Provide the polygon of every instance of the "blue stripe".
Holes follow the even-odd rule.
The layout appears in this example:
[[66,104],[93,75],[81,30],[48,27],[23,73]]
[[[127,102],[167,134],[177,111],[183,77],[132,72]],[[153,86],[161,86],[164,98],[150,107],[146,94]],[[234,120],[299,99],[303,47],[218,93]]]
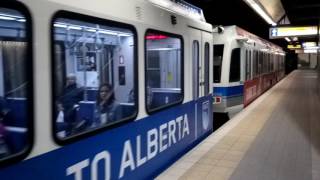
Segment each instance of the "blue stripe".
[[225,96],[239,96],[243,95],[244,86],[242,85],[238,85],[240,86],[224,87],[214,87],[214,95]]

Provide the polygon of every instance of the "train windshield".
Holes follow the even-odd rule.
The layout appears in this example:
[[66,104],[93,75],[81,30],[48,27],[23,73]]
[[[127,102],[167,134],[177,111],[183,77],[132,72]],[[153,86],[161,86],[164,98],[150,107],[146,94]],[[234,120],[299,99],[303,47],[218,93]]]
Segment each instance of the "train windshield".
[[181,66],[182,60],[182,42],[181,38],[175,35],[153,31],[149,30],[146,35],[145,40],[146,38],[146,99],[147,109],[149,112],[167,107],[177,103],[181,102],[183,97],[182,92],[182,64]]
[[21,154],[30,145],[29,138],[30,133],[28,128],[31,118],[28,118],[30,113],[32,113],[31,105],[29,103],[29,98],[31,83],[28,68],[31,63],[30,54],[27,47],[31,44],[27,41],[30,32],[27,29],[27,19],[23,14],[16,10],[4,8],[0,8],[0,160],[6,159],[14,155]]
[[[136,99],[135,73],[134,69],[135,65],[135,35],[132,26],[102,20],[96,21],[100,23],[94,23],[95,19],[86,16],[83,18],[76,19],[70,18],[56,18],[53,25],[54,49],[54,95],[55,101],[54,116],[56,127],[56,136],[61,140],[80,134],[109,126],[129,119],[136,114]],[[88,19],[86,22],[81,19]]]
[[222,44],[218,44],[220,45],[214,45],[214,64],[213,62],[214,66],[214,83],[220,83],[221,79],[221,73],[222,65],[223,55],[224,45]]

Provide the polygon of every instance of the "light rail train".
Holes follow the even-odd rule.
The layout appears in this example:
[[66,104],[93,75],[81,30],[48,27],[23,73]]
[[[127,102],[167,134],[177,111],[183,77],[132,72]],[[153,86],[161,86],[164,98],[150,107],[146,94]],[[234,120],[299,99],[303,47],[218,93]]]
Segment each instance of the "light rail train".
[[[222,69],[220,84],[216,82],[217,56],[212,52],[221,53],[215,43],[221,43],[215,35],[212,25],[206,22],[201,9],[182,1],[130,0],[47,0],[37,1],[31,0],[11,1],[7,0],[0,3],[0,177],[6,179],[60,179],[74,180],[91,179],[152,179],[210,134],[213,130],[213,109],[217,102],[213,95],[219,95],[214,86],[227,86],[228,73]],[[236,83],[244,82],[244,86],[251,87],[255,77],[251,72],[250,81],[244,81],[242,68],[241,77]],[[230,46],[225,42],[223,58],[239,45]],[[248,49],[251,44],[242,39],[243,43]],[[231,61],[223,59],[223,66]],[[271,86],[260,88],[262,92]],[[245,51],[248,57],[249,51],[241,50],[241,54]],[[230,68],[232,72],[241,69]],[[242,66],[243,60],[238,59]],[[278,53],[283,53],[276,48]]]
[[276,45],[250,33],[236,26],[228,26],[223,33],[213,34],[214,50],[214,112],[218,113],[235,114],[252,102],[264,92],[273,86],[285,76],[285,53],[282,48]]

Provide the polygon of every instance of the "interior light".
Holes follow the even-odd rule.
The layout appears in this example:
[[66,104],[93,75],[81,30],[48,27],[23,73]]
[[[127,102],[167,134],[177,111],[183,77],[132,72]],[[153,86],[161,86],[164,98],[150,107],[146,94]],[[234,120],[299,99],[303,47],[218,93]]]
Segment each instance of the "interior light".
[[262,7],[253,0],[245,0],[247,3],[248,4],[264,19],[267,23],[273,25],[271,26],[275,26],[278,24],[274,22],[271,18],[262,8]]
[[111,31],[103,30],[99,30],[98,32],[103,34],[114,35],[118,35],[118,33]]
[[26,22],[26,19],[17,19],[17,21],[22,22]]
[[82,30],[82,27],[78,26],[68,26],[68,29],[78,30]]
[[132,34],[120,33],[117,35],[121,36],[128,37],[132,36]]
[[85,29],[90,32],[94,32],[94,33],[98,31],[95,29]]
[[76,25],[63,23],[61,22],[57,22],[59,23],[54,23],[54,27],[70,29],[77,30],[83,30],[83,29],[88,32],[92,32],[94,33],[98,32],[98,33],[111,35],[120,36],[124,36],[128,37],[133,35],[129,33],[123,33],[119,31],[114,31],[106,30],[98,28],[94,28],[85,26]]
[[11,17],[0,15],[0,19],[3,20],[16,20],[16,18],[12,17]]
[[67,28],[67,25],[56,23],[55,22],[54,27],[64,28]]
[[286,37],[285,36],[285,40],[288,42],[291,42],[290,38]]

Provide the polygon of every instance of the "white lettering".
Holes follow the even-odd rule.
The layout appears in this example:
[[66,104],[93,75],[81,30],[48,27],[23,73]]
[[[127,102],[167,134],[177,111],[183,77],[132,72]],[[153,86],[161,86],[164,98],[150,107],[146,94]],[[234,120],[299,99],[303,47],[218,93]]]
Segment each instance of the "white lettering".
[[[148,160],[149,160],[156,156],[158,149],[158,133],[157,129],[154,128],[154,129],[149,130],[147,134],[147,146],[148,146],[147,150],[147,154]],[[152,138],[153,137],[155,138]]]
[[180,117],[176,118],[176,123],[178,123],[178,140],[180,140],[182,136],[181,135],[181,131],[182,133],[181,129],[182,131],[181,123],[183,119],[183,116],[178,116]]
[[87,160],[84,160],[72,166],[67,168],[67,176],[74,174],[75,180],[82,180],[82,169],[83,169],[89,165],[89,159],[85,159]]
[[110,168],[111,166],[111,160],[109,152],[105,151],[103,151],[99,153],[94,157],[91,168],[91,180],[98,180],[98,165],[99,161],[103,160],[104,161],[105,171],[105,180],[110,180],[111,172]]
[[186,114],[185,113],[184,120],[184,124],[183,129],[182,138],[186,135],[184,134],[188,135],[190,133],[189,129],[188,118]]
[[169,121],[168,126],[168,137],[169,135],[168,140],[169,138],[168,146],[170,147],[172,143],[175,144],[176,142],[175,131],[176,133],[176,122],[174,120],[170,120],[172,121]]
[[135,169],[134,161],[131,145],[130,140],[127,140],[125,143],[123,152],[122,157],[120,171],[119,175],[119,179],[123,177],[125,169],[128,167],[130,167],[131,171]]
[[163,143],[163,141],[165,141],[168,137],[168,135],[166,134],[164,134],[164,130],[167,128],[167,124],[163,124],[160,126],[159,133],[159,140],[160,138],[159,143],[159,152],[161,152],[167,149],[167,144]]
[[139,134],[136,138],[137,142],[137,147],[136,145],[137,150],[136,155],[137,163],[137,167],[138,167],[145,163],[146,161],[146,157],[142,157],[141,159],[141,137]]

